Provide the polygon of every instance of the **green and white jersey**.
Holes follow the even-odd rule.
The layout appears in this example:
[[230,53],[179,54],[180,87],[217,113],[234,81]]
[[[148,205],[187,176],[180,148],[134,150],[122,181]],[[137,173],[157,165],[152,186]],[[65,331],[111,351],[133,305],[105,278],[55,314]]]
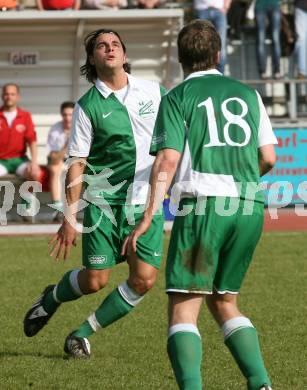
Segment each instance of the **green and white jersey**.
[[277,143],[271,124],[260,96],[255,90],[233,79],[224,76],[216,70],[191,73],[189,77],[163,97],[160,106],[153,137],[150,153],[154,155],[161,149],[169,148],[174,149],[183,154],[175,178],[176,186],[181,198],[203,196],[221,196],[254,198],[259,201],[263,201],[263,195],[261,191],[254,195],[255,190],[259,182],[258,148],[264,145]]
[[103,81],[97,80],[95,84],[77,103],[74,111],[72,128],[68,150],[70,156],[86,157],[89,165],[84,173],[97,177],[98,173],[108,172],[96,182],[94,188],[104,188],[103,197],[110,204],[145,204],[147,196],[149,177],[154,158],[149,155],[150,145],[161,96],[166,91],[156,82],[143,80],[128,75],[128,85],[120,91],[112,91]]

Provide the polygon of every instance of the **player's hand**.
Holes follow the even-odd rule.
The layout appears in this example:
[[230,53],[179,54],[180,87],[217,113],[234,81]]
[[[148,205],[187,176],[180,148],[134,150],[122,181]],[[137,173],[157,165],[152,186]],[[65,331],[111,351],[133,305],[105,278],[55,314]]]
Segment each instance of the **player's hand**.
[[55,258],[56,262],[61,259],[66,260],[69,258],[72,246],[76,246],[76,242],[77,232],[76,228],[69,222],[64,218],[63,222],[61,226],[55,236],[50,240],[48,245],[49,249],[50,256]]
[[151,224],[152,218],[147,217],[143,217],[142,221],[139,224],[130,234],[130,235],[126,237],[122,246],[121,254],[122,256],[129,255],[133,252],[136,253],[136,251],[137,241],[140,236],[146,233],[149,228]]

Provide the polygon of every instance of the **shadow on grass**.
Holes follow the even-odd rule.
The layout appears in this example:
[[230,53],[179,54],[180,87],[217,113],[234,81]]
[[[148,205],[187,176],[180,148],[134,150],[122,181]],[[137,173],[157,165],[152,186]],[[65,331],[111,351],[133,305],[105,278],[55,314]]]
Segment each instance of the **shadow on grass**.
[[67,360],[67,357],[62,354],[51,354],[37,353],[25,352],[7,351],[4,351],[0,352],[0,360],[1,358],[12,357],[30,357],[48,359]]

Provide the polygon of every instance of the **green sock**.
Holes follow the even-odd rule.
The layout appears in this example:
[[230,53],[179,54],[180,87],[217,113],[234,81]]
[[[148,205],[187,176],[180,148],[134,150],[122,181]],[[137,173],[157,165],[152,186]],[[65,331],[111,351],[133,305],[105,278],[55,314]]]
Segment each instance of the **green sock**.
[[45,297],[43,303],[43,307],[45,311],[49,314],[53,314],[60,304],[60,303],[75,300],[81,297],[82,293],[77,283],[77,275],[80,270],[74,270],[66,272],[62,279],[58,284],[56,288],[56,295],[57,301],[54,297],[53,291],[50,291]]
[[190,332],[180,331],[173,334],[168,340],[167,348],[170,361],[180,390],[201,390],[202,388],[201,368],[202,352],[202,345],[200,337],[196,333]]
[[119,292],[117,288],[111,292],[105,299],[99,307],[95,312],[96,318],[101,327],[107,327],[127,314],[133,309],[133,306],[129,304],[125,301]]
[[87,320],[73,333],[73,334],[78,337],[86,338],[92,335],[94,332],[93,328],[91,326]]
[[261,353],[256,329],[253,327],[244,327],[233,332],[230,336],[226,338],[225,343],[229,349],[243,374],[247,380],[248,390],[257,390],[265,384],[271,386],[271,382],[268,376],[268,374],[265,368]]
[[[121,318],[130,312],[133,308],[142,298],[142,296],[140,296],[131,290],[127,283],[124,283],[111,292],[105,299],[99,307],[74,333],[77,337],[88,337],[90,336],[101,327],[105,328]],[[123,286],[126,293],[128,292],[128,297],[125,295],[128,300],[132,295],[135,300],[133,302],[131,299],[131,305],[126,302],[123,297],[119,291],[120,288],[122,290]]]
[[53,292],[51,290],[44,298],[43,303],[43,307],[45,311],[49,314],[53,314],[61,304],[54,300]]

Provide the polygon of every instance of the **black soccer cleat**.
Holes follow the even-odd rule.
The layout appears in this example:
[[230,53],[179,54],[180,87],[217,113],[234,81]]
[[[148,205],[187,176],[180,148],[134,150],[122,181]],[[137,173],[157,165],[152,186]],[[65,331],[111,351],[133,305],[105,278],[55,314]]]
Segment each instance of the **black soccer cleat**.
[[90,344],[87,338],[85,338],[74,336],[74,331],[68,335],[65,341],[64,348],[64,352],[68,354],[70,358],[81,359],[86,359],[90,358]]
[[27,337],[32,337],[36,335],[48,322],[54,313],[48,314],[44,309],[42,304],[45,296],[54,289],[55,285],[48,285],[42,293],[42,294],[34,304],[28,311],[25,316],[24,321],[24,332]]

